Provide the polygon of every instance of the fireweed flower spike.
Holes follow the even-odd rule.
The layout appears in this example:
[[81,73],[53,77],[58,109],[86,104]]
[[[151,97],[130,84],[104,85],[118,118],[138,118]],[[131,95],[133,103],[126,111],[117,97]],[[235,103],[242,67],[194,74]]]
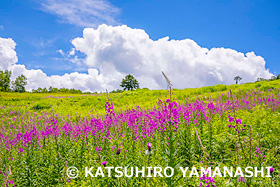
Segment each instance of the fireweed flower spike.
[[[74,145],[78,144],[85,145],[84,142],[89,145],[95,145],[96,149],[92,148],[101,159],[98,164],[106,167],[108,160],[100,156],[107,155],[103,146],[111,147],[111,154],[115,153],[115,159],[119,159],[118,155],[122,154],[122,147],[113,146],[111,140],[116,138],[120,140],[120,145],[125,145],[129,141],[146,142],[143,146],[141,143],[135,145],[135,154],[139,154],[143,155],[143,147],[144,145],[144,160],[139,164],[149,166],[152,153],[152,145],[149,141],[154,143],[160,144],[160,139],[158,138],[168,130],[167,126],[171,116],[171,120],[172,124],[179,134],[186,128],[192,130],[194,125],[201,127],[201,131],[206,135],[211,132],[205,131],[208,125],[221,123],[214,120],[222,118],[223,124],[227,124],[229,133],[232,134],[242,133],[241,144],[244,144],[244,152],[253,147],[244,142],[247,138],[255,142],[256,131],[251,131],[250,127],[243,123],[246,121],[250,122],[254,118],[259,119],[259,110],[255,111],[254,107],[260,106],[261,112],[267,112],[275,114],[270,116],[274,121],[271,125],[278,125],[277,117],[280,106],[279,87],[274,97],[271,95],[268,97],[262,96],[265,92],[254,91],[247,97],[244,92],[240,95],[234,95],[234,111],[239,111],[240,119],[232,117],[228,114],[232,112],[233,102],[228,99],[226,94],[221,98],[212,98],[203,95],[203,100],[199,99],[179,104],[176,100],[172,102],[168,100],[150,109],[141,109],[138,105],[136,109],[129,109],[126,111],[115,112],[113,104],[108,102],[105,107],[106,114],[94,117],[88,116],[84,118],[72,114],[64,117],[53,112],[41,111],[32,112],[9,111],[11,107],[0,105],[0,110],[3,110],[0,120],[0,152],[10,151],[4,157],[12,167],[28,154],[33,154],[36,158],[40,158],[45,152],[52,149],[44,149],[56,144],[60,146],[60,142]],[[271,157],[266,157],[264,151],[257,147],[248,165],[253,166],[256,164],[265,162],[272,163]],[[267,170],[275,176],[279,175],[278,170],[270,167]],[[19,176],[13,175],[17,187],[21,185]],[[57,154],[49,154],[52,162],[56,161]],[[252,116],[243,115],[243,110],[252,112]],[[66,153],[72,153],[71,146],[65,148]],[[205,184],[206,179],[201,180],[201,186],[212,185],[210,184]],[[265,131],[262,133],[270,133],[277,136],[276,131]],[[277,145],[277,141],[268,141],[269,144]],[[84,146],[79,146],[77,151],[85,150]],[[209,146],[214,152],[215,147],[209,142]],[[23,172],[24,168],[18,168],[19,172]],[[3,176],[5,171],[0,171],[0,175]],[[269,150],[270,146],[266,147],[264,146],[265,150]],[[213,130],[213,136],[218,134]],[[35,151],[42,148],[44,151]],[[192,144],[189,149],[193,149]],[[274,148],[270,151],[274,152]],[[39,186],[43,186],[40,182]]]
[[146,155],[150,156],[149,155],[151,154],[151,150],[152,144],[151,143],[147,143],[148,150],[145,151]]
[[122,151],[121,148],[118,148],[116,152],[116,153],[118,156],[121,152]]
[[151,151],[152,144],[151,143],[147,143],[147,148],[148,146],[149,151]]
[[234,118],[229,115],[228,118],[229,118],[229,122],[234,122]]
[[236,124],[241,124],[241,119],[236,119]]
[[107,161],[103,161],[101,164],[105,167],[106,167]]

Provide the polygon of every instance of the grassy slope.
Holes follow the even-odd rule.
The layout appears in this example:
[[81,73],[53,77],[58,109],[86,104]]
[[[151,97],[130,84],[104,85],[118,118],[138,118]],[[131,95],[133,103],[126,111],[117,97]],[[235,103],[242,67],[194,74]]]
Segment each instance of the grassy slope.
[[[28,110],[38,111],[45,109],[48,111],[52,111],[66,115],[71,114],[85,115],[92,114],[96,115],[97,114],[104,113],[104,106],[108,99],[106,94],[93,94],[89,95],[79,94],[51,93],[10,93],[0,92],[0,114],[12,111],[30,111]],[[254,83],[248,83],[240,85],[218,85],[199,88],[179,89],[173,89],[172,94],[173,98],[180,102],[185,102],[186,99],[191,100],[203,95],[210,95],[211,97],[215,97],[223,92],[228,92],[230,88],[233,91],[244,90],[252,90],[258,88],[261,90],[276,89],[280,89],[280,80],[273,81],[266,81]],[[164,100],[169,97],[169,92],[166,90],[154,90],[141,89],[134,91],[128,91],[121,93],[109,93],[110,100],[114,103],[115,110],[124,110],[130,108],[134,108],[137,106],[144,108],[150,108],[155,106],[159,99]],[[6,105],[6,108],[1,107]]]
[[[35,140],[32,145],[27,154],[18,152],[21,144],[16,145],[11,152],[4,148],[0,150],[0,171],[6,171],[6,165],[11,166],[12,170],[10,177],[18,186],[29,186],[31,180],[40,186],[58,185],[63,186],[92,186],[91,181],[96,186],[124,186],[128,181],[121,178],[117,180],[110,178],[95,178],[91,180],[82,176],[70,183],[64,184],[65,177],[61,171],[66,170],[67,166],[78,166],[82,169],[86,166],[99,166],[101,161],[101,154],[95,152],[96,146],[103,147],[102,159],[106,158],[110,166],[119,166],[119,162],[126,166],[146,166],[148,157],[144,154],[147,142],[153,143],[153,156],[149,157],[151,165],[165,167],[175,160],[179,162],[180,166],[188,166],[205,167],[206,161],[198,155],[203,155],[194,130],[196,124],[184,125],[175,133],[171,130],[164,133],[155,133],[153,138],[146,138],[141,141],[130,141],[134,134],[124,123],[121,133],[125,136],[113,137],[108,143],[102,139],[89,138],[86,147],[83,137],[76,141],[71,141],[67,138],[49,138],[46,142],[47,146],[39,147]],[[247,124],[247,129],[241,135],[241,140],[236,137],[235,130],[228,127],[227,113],[223,113],[222,117],[218,114],[208,123],[201,121],[198,132],[203,145],[207,153],[211,154],[210,161],[219,167],[236,165],[238,155],[238,166],[243,168],[248,166],[247,157],[255,154],[256,147],[264,148],[267,161],[263,166],[273,166],[276,170],[275,175],[278,180],[279,168],[278,164],[280,160],[279,149],[280,130],[279,125],[279,111],[272,111],[264,106],[259,105],[251,110],[240,110],[235,114],[241,119],[243,124]],[[75,94],[74,95],[64,94],[0,93],[0,113],[18,110],[27,112],[31,110],[37,112],[42,111],[41,107],[50,107],[46,110],[66,114],[79,112],[79,114],[86,115],[95,111],[100,112],[104,111],[104,105],[107,100],[106,94],[101,94],[88,96]],[[181,102],[210,94],[212,98],[217,96],[224,92],[228,92],[229,87],[232,91],[244,90],[243,91],[256,89],[258,86],[260,90],[279,89],[273,93],[279,94],[280,80],[267,82],[251,83],[240,85],[232,85],[228,86],[220,85],[195,89],[173,90],[173,98]],[[163,100],[168,97],[168,90],[138,90],[109,95],[116,108],[136,107],[136,103],[141,107],[153,107],[159,98]],[[14,139],[19,128],[12,129],[13,125],[17,125],[19,121],[13,121],[14,113],[2,117],[3,124],[6,128],[4,133]],[[187,177],[180,180],[175,186],[190,184],[190,186],[198,186],[200,179]],[[170,186],[165,183],[165,178],[158,177],[147,180],[148,186]],[[272,186],[269,178],[254,178],[253,186]],[[216,177],[216,186],[229,186],[231,179]],[[123,146],[123,152],[117,157],[108,149],[114,146],[119,147]],[[129,186],[145,184],[143,178],[139,177],[132,180]],[[26,130],[29,125],[29,113],[23,119]],[[253,167],[262,162],[262,154],[257,161],[252,158]],[[44,128],[44,122],[34,119],[39,122],[38,129]],[[112,126],[112,134],[118,131],[119,126]],[[241,186],[237,177],[232,179],[237,186]],[[248,126],[252,131],[252,141],[248,141],[250,137]],[[170,151],[175,144],[176,150],[176,155]],[[244,157],[241,152],[242,144],[245,150]],[[5,179],[1,176],[0,183]],[[145,126],[144,122],[138,127]],[[45,115],[47,119],[52,115]],[[277,180],[276,186],[280,186]],[[124,150],[129,150],[128,154]],[[14,160],[9,160],[10,156]]]

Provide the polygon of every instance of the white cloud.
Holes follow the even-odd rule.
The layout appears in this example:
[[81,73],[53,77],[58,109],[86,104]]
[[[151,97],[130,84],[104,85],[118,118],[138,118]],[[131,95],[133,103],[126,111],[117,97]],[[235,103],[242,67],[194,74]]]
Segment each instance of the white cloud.
[[[83,58],[79,58],[76,54],[75,56],[75,48],[72,48],[69,52],[65,53],[64,52],[62,49],[57,50],[56,52],[60,53],[64,58],[63,59],[64,61],[71,62],[78,65],[82,65],[84,61],[84,59]],[[59,59],[61,58],[57,58],[55,59]]]
[[63,57],[65,55],[64,51],[61,49],[57,50],[57,52],[61,54]]
[[75,55],[75,48],[72,48],[69,53],[69,56],[71,56]]
[[[105,25],[101,25],[96,29],[86,28],[83,33],[83,37],[73,39],[72,42],[74,48],[66,53],[61,50],[57,51],[62,54],[64,58],[87,67],[88,73],[82,73],[74,72],[69,74],[67,73],[61,76],[57,75],[47,76],[41,69],[33,70],[29,70],[23,65],[14,64],[18,61],[15,50],[15,42],[11,39],[6,39],[0,38],[0,68],[5,69],[9,68],[12,72],[13,79],[20,74],[26,75],[28,81],[27,90],[35,89],[39,87],[49,87],[51,86],[59,88],[63,87],[80,89],[83,91],[100,91],[118,89],[122,78],[129,73],[134,75],[140,83],[140,87],[147,87],[151,89],[166,89],[166,82],[160,71],[164,71],[171,81],[174,88],[198,87],[219,84],[234,84],[233,78],[238,75],[242,77],[242,82],[246,82],[255,81],[258,77],[269,78],[273,75],[265,67],[265,60],[260,56],[256,56],[254,52],[249,52],[245,54],[236,51],[232,49],[218,48],[209,49],[201,47],[195,42],[189,39],[181,40],[171,40],[167,37],[156,40],[150,39],[148,34],[144,30],[138,29],[133,29],[124,25],[115,27]],[[75,52],[80,52],[85,54],[86,58],[78,58]]]
[[68,74],[67,73],[61,76],[56,75],[48,76],[40,69],[35,70],[33,69],[30,70],[26,69],[25,65],[16,64],[18,60],[15,50],[16,43],[11,39],[0,38],[0,70],[9,70],[13,73],[11,79],[14,80],[18,75],[24,74],[27,78],[28,83],[26,87],[27,90],[36,89],[39,87],[43,88],[45,87],[49,88],[51,86],[59,88],[63,87],[80,89],[84,91],[89,91],[104,90],[104,88],[114,89],[110,85],[111,77],[103,77],[103,75],[99,75],[98,70],[90,68],[88,69],[88,73],[81,73],[75,72]]
[[2,25],[0,25],[0,30],[4,30],[4,26]]
[[58,16],[61,22],[72,24],[79,26],[86,27],[95,27],[103,23],[112,24],[116,24],[115,17],[119,14],[120,10],[116,7],[112,5],[109,1],[105,0],[40,0],[39,2],[41,6],[41,10],[48,13]]
[[[12,73],[12,79],[14,79],[18,76],[22,74],[26,76],[28,83],[26,88],[27,90],[36,89],[39,87],[44,88],[44,87],[49,88],[50,86],[58,88],[64,87],[67,88],[72,88],[79,89],[85,91],[93,91],[100,90],[104,91],[104,87],[109,84],[108,83],[108,78],[103,78],[103,76],[102,75],[98,75],[98,70],[94,69],[88,69],[88,73],[82,73],[74,72],[69,74],[67,73],[61,76],[57,75],[48,76],[41,70],[40,69],[36,70],[30,69],[32,70],[27,70],[24,65],[14,65],[9,68],[10,69]],[[111,89],[113,88],[109,87],[107,87]]]
[[16,43],[10,38],[7,39],[3,38],[0,37],[0,71],[8,69],[10,66],[16,63],[17,63],[18,59],[15,50]]
[[230,84],[234,83],[233,78],[238,75],[242,77],[242,82],[255,81],[258,77],[269,78],[273,75],[265,67],[265,61],[261,56],[256,56],[254,52],[249,52],[245,54],[236,51],[232,49],[216,48],[209,49],[201,47],[195,42],[189,39],[181,40],[171,40],[167,37],[155,41],[150,39],[148,34],[144,30],[138,29],[133,29],[124,25],[113,27],[114,26],[101,25],[96,29],[88,28],[84,29],[83,37],[72,40],[72,44],[75,46],[76,50],[86,54],[85,64],[91,67],[98,67],[102,75],[106,77],[112,74],[118,74],[119,76],[114,77],[117,81],[112,82],[112,86],[116,88],[124,75],[130,73],[136,76],[140,81],[141,87],[146,87],[154,89],[165,88],[166,84],[161,74],[162,70],[169,77],[172,83],[175,88],[197,87],[218,84]]

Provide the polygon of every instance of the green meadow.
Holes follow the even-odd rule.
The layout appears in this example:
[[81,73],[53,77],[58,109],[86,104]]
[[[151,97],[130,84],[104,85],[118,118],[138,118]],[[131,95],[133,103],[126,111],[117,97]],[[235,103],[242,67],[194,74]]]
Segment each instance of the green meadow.
[[[267,186],[280,186],[280,146],[280,80],[275,80],[237,85],[220,85],[197,88],[162,90],[139,89],[120,93],[76,94],[48,93],[30,93],[0,92],[0,98],[0,143],[0,183],[4,186],[130,186]],[[221,176],[216,169],[225,167],[232,168],[233,175]],[[134,168],[122,172],[112,169],[109,176],[108,167]],[[212,170],[201,175],[201,167],[206,168],[212,168]],[[263,168],[264,176],[252,174],[255,170],[259,171]],[[136,167],[140,168],[144,167],[143,174],[137,175]],[[70,170],[74,167],[79,170],[78,174]],[[246,167],[251,167],[251,172],[244,171]],[[192,171],[194,167],[198,169],[196,174]],[[173,168],[168,170],[164,173],[166,167]],[[160,172],[155,167],[163,168]],[[182,167],[186,172],[183,176]],[[93,168],[88,172],[89,167]]]
[[[0,111],[3,113],[16,110],[21,111],[26,111],[31,110],[35,111],[40,110],[53,111],[65,115],[74,114],[83,115],[81,116],[104,114],[104,105],[108,100],[114,104],[115,110],[120,111],[138,106],[149,109],[157,106],[158,100],[166,100],[170,95],[168,89],[164,90],[150,90],[146,88],[129,91],[125,91],[121,93],[113,93],[83,94],[52,93],[32,93],[0,92],[0,97],[1,105],[6,107]],[[280,80],[275,80],[273,81],[264,81],[253,83],[248,83],[240,85],[220,85],[197,88],[179,89],[172,89],[172,98],[181,103],[188,101],[193,101],[197,99],[203,99],[203,95],[214,98],[219,96],[222,93],[227,93],[230,88],[233,92],[244,91],[248,91],[258,89],[262,91],[266,91],[270,89],[276,89],[280,88]]]

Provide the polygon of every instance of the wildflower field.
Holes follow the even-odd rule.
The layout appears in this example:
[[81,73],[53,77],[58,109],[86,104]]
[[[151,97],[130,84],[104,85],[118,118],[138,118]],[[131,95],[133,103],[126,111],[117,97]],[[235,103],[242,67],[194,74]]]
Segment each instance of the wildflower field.
[[[64,94],[0,93],[0,184],[6,186],[171,186],[280,186],[280,81],[276,80],[228,86],[222,85],[194,89],[176,90],[155,90],[141,89],[119,93],[86,95],[78,94],[68,95]],[[214,174],[214,169],[200,177],[200,167],[209,168],[222,167],[232,167],[235,172],[238,167],[242,168],[251,167],[259,169],[263,167],[269,167],[268,174],[272,177],[256,176],[247,177],[241,174],[233,176],[220,177]],[[117,170],[110,170],[112,176],[108,177],[108,167],[135,168],[123,171],[123,177]],[[80,170],[76,178],[72,178],[67,172],[72,166]],[[174,168],[174,172],[167,169],[166,173],[154,170],[155,167],[164,168],[169,167]],[[194,166],[199,170],[199,176],[194,175],[189,177]],[[139,176],[134,175],[136,167],[145,169]],[[85,167],[92,167],[91,171],[92,175],[86,176]],[[184,177],[179,167],[185,168],[189,167]],[[98,167],[104,168],[103,172],[97,171]]]

